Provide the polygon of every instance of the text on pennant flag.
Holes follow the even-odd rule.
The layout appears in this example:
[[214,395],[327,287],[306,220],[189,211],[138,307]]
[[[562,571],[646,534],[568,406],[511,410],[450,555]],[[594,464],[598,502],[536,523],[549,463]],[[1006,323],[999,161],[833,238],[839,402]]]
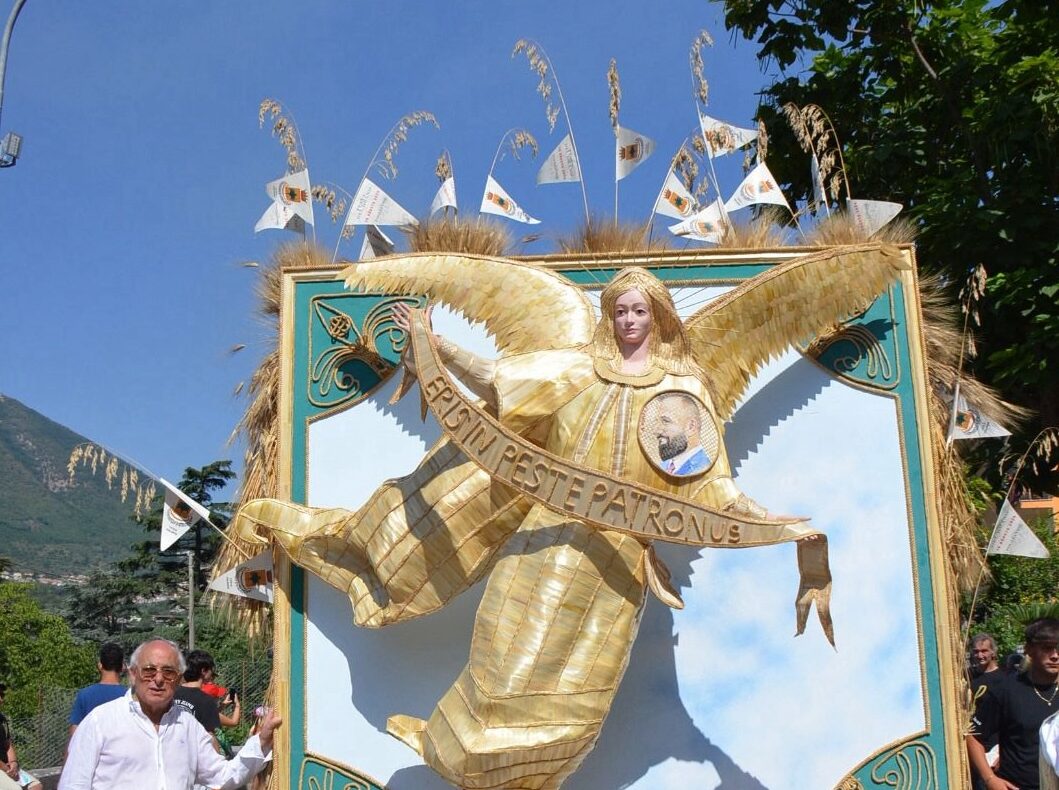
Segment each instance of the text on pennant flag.
[[431,216],[444,208],[451,207],[458,211],[456,196],[454,176],[449,176],[440,186],[431,204],[429,212]]
[[552,183],[575,182],[582,180],[575,149],[571,135],[567,134],[545,160],[538,172],[536,180],[538,185]]
[[1010,502],[1005,501],[999,515],[986,551],[987,554],[1000,554],[1039,558],[1047,558],[1051,554],[1033,531],[1018,514]]
[[1009,431],[988,416],[984,414],[957,391],[957,396],[955,400],[955,410],[949,435],[950,440],[959,440],[989,438],[997,438],[1011,435]]
[[903,208],[903,204],[886,201],[855,199],[847,199],[847,209],[855,225],[859,228],[866,238],[870,237],[896,217]]
[[361,183],[354,197],[345,221],[345,226],[358,225],[418,225],[418,220],[383,190],[366,177]]

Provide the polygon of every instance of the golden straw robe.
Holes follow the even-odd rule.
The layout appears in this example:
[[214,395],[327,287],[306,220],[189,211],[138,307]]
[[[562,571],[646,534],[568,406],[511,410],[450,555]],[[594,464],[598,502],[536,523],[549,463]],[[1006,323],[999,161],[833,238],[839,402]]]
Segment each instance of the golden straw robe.
[[[492,569],[476,618],[469,662],[427,722],[405,716],[391,718],[389,730],[418,750],[430,766],[456,786],[468,788],[557,788],[578,766],[594,744],[625,669],[646,596],[648,548],[634,537],[589,527],[526,501],[490,480],[444,439],[411,476],[385,484],[360,511],[316,510],[272,500],[257,500],[242,509],[239,519],[266,526],[295,562],[350,595],[357,625],[380,626],[434,611]],[[548,450],[566,459],[724,509],[739,499],[722,447],[710,471],[689,479],[668,478],[654,468],[638,444],[638,418],[647,401],[664,391],[681,390],[712,406],[708,388],[694,376],[668,374],[654,366],[638,377],[616,374],[582,349],[515,354],[497,362],[493,379],[498,417],[512,431],[535,438]]]

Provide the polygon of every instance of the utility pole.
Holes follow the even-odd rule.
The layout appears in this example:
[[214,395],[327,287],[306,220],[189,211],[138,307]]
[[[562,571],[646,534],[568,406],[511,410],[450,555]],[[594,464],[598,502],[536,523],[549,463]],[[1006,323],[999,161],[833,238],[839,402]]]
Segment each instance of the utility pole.
[[[26,0],[15,0],[4,30],[2,39],[0,39],[0,118],[2,115],[3,99],[7,57],[11,35],[17,18]],[[20,135],[10,131],[0,141],[0,167],[9,167],[15,164],[21,152],[22,139]]]
[[189,587],[188,594],[188,650],[195,650],[195,645],[194,602],[195,578],[194,568],[195,562],[194,552],[188,550],[187,554],[188,568],[188,583]]

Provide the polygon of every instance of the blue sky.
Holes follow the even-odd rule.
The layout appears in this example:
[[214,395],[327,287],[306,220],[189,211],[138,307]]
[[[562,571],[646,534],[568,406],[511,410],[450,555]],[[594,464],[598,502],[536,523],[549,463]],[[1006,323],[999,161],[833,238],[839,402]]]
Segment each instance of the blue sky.
[[[507,128],[525,127],[541,141],[539,161],[505,159],[493,174],[528,212],[542,219],[543,238],[525,251],[547,252],[555,234],[571,230],[582,217],[577,185],[534,186],[538,163],[563,135],[562,120],[549,136],[533,73],[509,52],[519,37],[536,38],[550,54],[570,109],[592,210],[610,214],[613,206],[613,139],[607,115],[607,65],[616,56],[623,88],[621,122],[659,142],[657,154],[621,184],[621,217],[646,218],[674,150],[695,125],[687,49],[700,29],[710,29],[718,43],[705,53],[711,114],[737,124],[751,126],[759,90],[771,82],[754,60],[754,47],[725,33],[719,5],[702,0],[656,3],[198,2],[142,3],[27,0],[12,37],[0,132],[15,130],[25,137],[19,165],[0,172],[0,390],[164,477],[179,478],[182,468],[240,454],[224,444],[245,403],[231,393],[263,354],[265,334],[253,316],[255,271],[239,264],[266,258],[290,234],[271,230],[254,236],[253,225],[269,203],[262,186],[285,172],[284,151],[257,122],[257,104],[269,96],[291,109],[301,132],[313,181],[332,181],[353,192],[386,131],[404,113],[421,108],[435,112],[442,129],[416,128],[398,154],[399,176],[383,186],[412,213],[424,215],[437,186],[432,167],[442,147],[451,151],[463,213],[474,213],[497,142]],[[740,180],[741,155],[718,160],[722,188],[729,193]],[[318,239],[330,250],[338,231],[318,209]],[[355,256],[360,238],[343,245],[342,256]],[[227,349],[243,342],[248,348],[233,357]],[[514,225],[516,238],[530,229]]]

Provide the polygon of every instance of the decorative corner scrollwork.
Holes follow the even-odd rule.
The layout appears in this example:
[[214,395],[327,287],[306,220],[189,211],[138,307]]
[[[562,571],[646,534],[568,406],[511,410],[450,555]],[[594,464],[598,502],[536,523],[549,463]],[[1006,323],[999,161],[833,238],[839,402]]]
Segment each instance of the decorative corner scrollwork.
[[339,768],[307,756],[302,762],[298,786],[298,790],[382,790],[377,786],[364,778],[347,775]]
[[877,389],[891,390],[900,383],[899,351],[894,333],[893,296],[887,293],[854,318],[828,335],[816,338],[802,349],[805,353],[840,377],[855,383]]
[[423,300],[417,297],[383,297],[366,312],[359,326],[350,308],[362,306],[365,296],[319,296],[311,300],[311,318],[309,336],[309,366],[308,399],[313,406],[328,409],[356,404],[393,373],[408,341],[406,333],[393,322],[393,307],[399,302],[421,307]]
[[916,740],[901,745],[881,755],[872,767],[871,775],[872,781],[901,790],[940,790],[937,772],[937,760],[933,748],[923,740]]

